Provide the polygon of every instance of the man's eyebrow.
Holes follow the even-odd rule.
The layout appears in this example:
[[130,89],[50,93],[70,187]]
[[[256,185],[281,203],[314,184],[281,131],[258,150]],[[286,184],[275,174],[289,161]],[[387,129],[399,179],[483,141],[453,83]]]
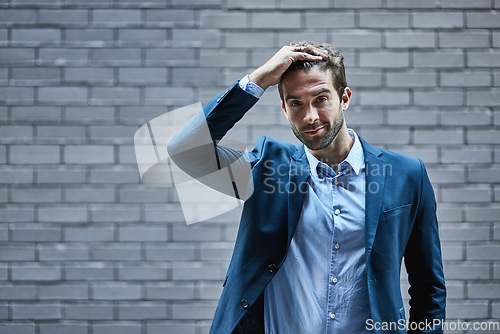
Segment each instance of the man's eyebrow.
[[313,98],[314,97],[326,92],[327,93],[331,93],[331,90],[327,88],[323,88],[312,94]]
[[290,100],[300,100],[300,97],[299,96],[289,95],[290,96],[286,96],[285,101],[288,102]]

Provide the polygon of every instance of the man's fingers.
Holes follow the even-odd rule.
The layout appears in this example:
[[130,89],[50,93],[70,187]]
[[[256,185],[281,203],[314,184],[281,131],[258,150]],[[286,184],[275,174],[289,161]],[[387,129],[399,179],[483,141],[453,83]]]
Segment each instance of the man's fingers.
[[309,53],[305,52],[297,52],[296,55],[296,57],[294,57],[293,61],[301,60],[312,61],[319,61],[323,60],[323,56],[319,55],[313,55]]

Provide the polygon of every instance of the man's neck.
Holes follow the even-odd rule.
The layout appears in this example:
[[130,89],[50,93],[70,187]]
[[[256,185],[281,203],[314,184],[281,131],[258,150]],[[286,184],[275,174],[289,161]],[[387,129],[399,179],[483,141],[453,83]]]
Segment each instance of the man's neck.
[[311,154],[315,156],[318,160],[326,164],[332,168],[338,174],[338,165],[346,159],[355,141],[350,137],[347,128],[344,123],[344,125],[335,138],[329,146],[323,149],[319,150],[309,150]]

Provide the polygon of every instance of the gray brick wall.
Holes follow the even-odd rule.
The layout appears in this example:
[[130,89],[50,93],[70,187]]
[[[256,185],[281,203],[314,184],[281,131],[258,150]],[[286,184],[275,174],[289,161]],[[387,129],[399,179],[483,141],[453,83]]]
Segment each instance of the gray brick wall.
[[[349,0],[318,0],[305,2],[293,0],[106,0],[7,0],[0,2],[0,333],[143,334],[202,334],[208,331],[237,231],[237,211],[194,226],[185,226],[175,190],[144,187],[140,182],[133,149],[133,133],[143,123],[170,110],[208,99],[270,57],[280,46],[294,39],[326,40],[337,46],[346,57],[348,81],[355,95],[346,120],[358,133],[375,144],[424,159],[437,196],[446,277],[449,289],[449,320],[488,320],[500,318],[500,182],[500,1],[488,0],[396,0],[359,1]],[[271,88],[231,135],[251,145],[261,133],[296,142],[279,109],[276,90]]]

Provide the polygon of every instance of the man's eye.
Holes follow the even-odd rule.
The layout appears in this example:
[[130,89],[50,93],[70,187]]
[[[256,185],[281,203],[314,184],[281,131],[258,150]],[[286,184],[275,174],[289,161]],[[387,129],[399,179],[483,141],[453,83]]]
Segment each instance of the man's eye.
[[324,102],[328,99],[325,97],[321,97],[316,100],[319,102]]
[[299,106],[299,102],[291,102],[290,105],[291,107],[295,107]]

